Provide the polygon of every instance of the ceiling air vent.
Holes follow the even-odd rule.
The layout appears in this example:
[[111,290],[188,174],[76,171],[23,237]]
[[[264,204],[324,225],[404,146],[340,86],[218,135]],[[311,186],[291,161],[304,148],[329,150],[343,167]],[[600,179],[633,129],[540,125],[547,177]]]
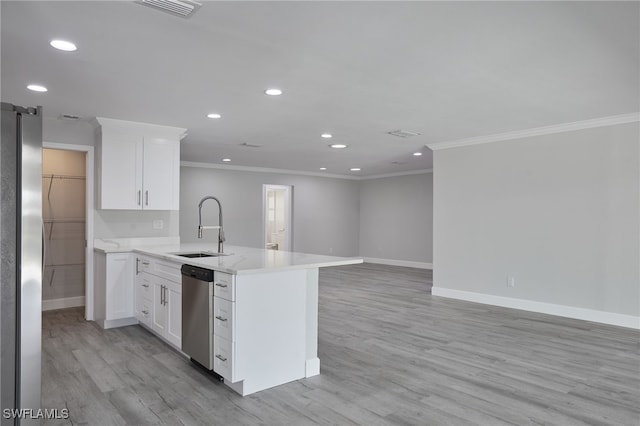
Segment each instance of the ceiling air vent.
[[190,17],[196,10],[202,6],[200,3],[189,0],[138,0],[137,3],[155,8],[171,14],[185,18]]
[[393,130],[393,131],[386,132],[391,135],[403,138],[406,138],[420,135],[420,133],[413,132],[402,130]]

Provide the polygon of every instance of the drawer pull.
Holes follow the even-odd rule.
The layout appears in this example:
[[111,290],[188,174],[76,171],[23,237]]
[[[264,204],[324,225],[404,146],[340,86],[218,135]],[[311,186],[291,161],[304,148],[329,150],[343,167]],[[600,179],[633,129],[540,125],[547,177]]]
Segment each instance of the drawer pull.
[[224,288],[228,287],[228,285],[226,284],[219,283],[215,283],[216,286]]
[[227,360],[227,358],[223,357],[224,356],[218,354],[217,356],[216,354],[216,358],[220,359],[222,362],[226,362]]
[[216,320],[217,319],[221,321],[226,322],[227,320],[228,319],[221,316],[216,316]]
[[147,310],[143,310],[142,312],[145,316],[149,314],[149,311]]
[[148,288],[149,286],[149,284],[142,284],[142,287]]

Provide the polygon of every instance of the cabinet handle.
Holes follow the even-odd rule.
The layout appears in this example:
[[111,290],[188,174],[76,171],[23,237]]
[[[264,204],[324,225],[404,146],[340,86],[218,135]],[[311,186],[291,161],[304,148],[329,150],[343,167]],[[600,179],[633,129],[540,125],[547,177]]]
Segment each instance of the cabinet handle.
[[149,314],[149,311],[147,310],[143,310],[142,312],[145,316]]
[[149,264],[149,262],[147,261],[142,261],[142,263],[144,266],[148,266]]
[[136,204],[141,205],[141,190],[138,190],[138,203]]
[[227,358],[222,356],[223,355],[218,355],[220,354],[216,355],[216,358],[220,359],[222,362],[226,362],[227,360]]
[[164,305],[167,305],[168,303],[167,293],[168,287],[164,286],[164,290],[165,294],[164,299]]
[[149,192],[147,189],[145,192],[145,205],[148,206],[149,204]]
[[161,285],[160,290],[161,302],[160,300],[161,305],[164,305],[164,287],[165,286]]
[[149,286],[149,284],[142,284],[142,287],[148,288]]
[[136,258],[136,275],[138,275],[140,271],[139,272],[139,267],[140,259],[138,258]]
[[215,283],[215,285],[219,287],[226,288],[228,287],[228,285],[220,283]]
[[221,320],[219,321],[226,322],[227,320],[228,319],[221,316],[216,316],[216,319]]

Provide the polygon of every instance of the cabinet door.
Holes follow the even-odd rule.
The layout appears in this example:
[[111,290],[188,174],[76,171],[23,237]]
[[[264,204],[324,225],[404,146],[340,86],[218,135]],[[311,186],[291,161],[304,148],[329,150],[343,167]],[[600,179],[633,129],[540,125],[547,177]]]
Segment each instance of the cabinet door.
[[134,317],[134,286],[133,282],[134,270],[134,263],[133,256],[128,253],[113,253],[107,254],[106,261],[106,320]]
[[167,312],[165,304],[165,289],[164,280],[158,277],[152,276],[151,282],[153,287],[152,314],[152,329],[162,336],[166,336],[166,312]]
[[144,141],[143,184],[143,208],[153,210],[179,210],[179,141],[145,137]]
[[142,185],[143,171],[142,167],[143,147],[143,137],[117,133],[111,133],[102,137],[100,148],[99,174],[99,187],[98,209],[141,209],[143,200]]
[[167,287],[166,294],[168,301],[167,306],[166,339],[176,347],[181,348],[182,316],[182,302],[181,285],[167,281],[166,284]]

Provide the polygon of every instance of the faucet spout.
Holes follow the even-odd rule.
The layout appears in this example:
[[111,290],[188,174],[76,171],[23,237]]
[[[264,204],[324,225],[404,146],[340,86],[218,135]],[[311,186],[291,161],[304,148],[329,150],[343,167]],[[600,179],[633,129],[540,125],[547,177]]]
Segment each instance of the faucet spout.
[[[225,238],[223,228],[223,217],[221,204],[219,200],[215,197],[211,196],[205,196],[198,204],[199,221],[198,228],[198,237],[200,240],[203,236],[203,230],[209,228],[218,228],[218,253],[223,253],[223,244],[226,239]],[[202,212],[201,214],[203,203],[209,199],[213,199],[218,204],[219,214],[219,222],[217,226],[208,226],[202,225]]]

